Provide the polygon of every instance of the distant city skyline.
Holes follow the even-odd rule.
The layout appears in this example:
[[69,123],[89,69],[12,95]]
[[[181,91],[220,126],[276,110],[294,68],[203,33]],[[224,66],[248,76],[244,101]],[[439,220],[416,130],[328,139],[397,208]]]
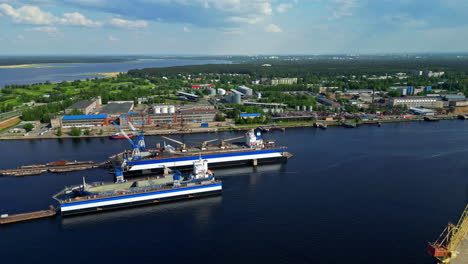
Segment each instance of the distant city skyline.
[[51,54],[88,55],[103,54],[148,54],[169,55],[188,54],[192,55],[321,54],[358,54],[467,52],[468,48],[465,44],[468,39],[468,20],[464,17],[468,10],[468,1],[460,0],[291,0],[78,0],[0,0],[0,55],[42,55]]

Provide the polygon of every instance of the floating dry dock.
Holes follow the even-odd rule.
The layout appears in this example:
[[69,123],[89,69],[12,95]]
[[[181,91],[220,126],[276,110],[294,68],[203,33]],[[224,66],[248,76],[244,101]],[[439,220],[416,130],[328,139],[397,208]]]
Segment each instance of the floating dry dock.
[[19,167],[15,169],[0,170],[0,176],[13,176],[17,177],[24,176],[36,175],[49,172],[57,173],[86,170],[101,167],[105,167],[110,163],[106,162],[100,163],[96,163],[93,161],[67,161],[63,160],[61,161],[38,165],[27,165]]
[[26,221],[50,217],[54,216],[56,213],[56,209],[51,206],[51,208],[47,210],[44,210],[26,213],[10,215],[6,214],[1,215],[0,220],[0,224],[9,224]]

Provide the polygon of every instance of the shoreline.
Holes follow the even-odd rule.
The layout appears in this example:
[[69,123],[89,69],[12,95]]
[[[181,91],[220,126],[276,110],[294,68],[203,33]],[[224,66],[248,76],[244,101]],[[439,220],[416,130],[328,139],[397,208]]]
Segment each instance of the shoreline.
[[[259,124],[252,125],[231,127],[197,128],[182,130],[177,129],[155,130],[149,130],[145,131],[145,136],[173,135],[211,133],[226,132],[245,131],[265,125]],[[99,138],[108,138],[116,132],[114,130],[113,132],[100,135],[78,136],[65,135],[59,136],[54,135],[34,136],[15,135],[9,136],[0,136],[0,140],[26,140],[49,139],[76,139]],[[357,123],[357,128],[361,125],[374,125],[388,123],[396,123],[419,122],[427,122],[422,118],[417,119],[402,119],[390,120],[368,121]],[[299,124],[277,124],[278,127],[291,128],[295,128],[314,127],[312,122]],[[340,122],[336,121],[318,121],[326,124],[329,126],[334,127],[341,126]],[[439,121],[450,120],[457,120],[457,117],[448,116],[450,117],[440,118]]]

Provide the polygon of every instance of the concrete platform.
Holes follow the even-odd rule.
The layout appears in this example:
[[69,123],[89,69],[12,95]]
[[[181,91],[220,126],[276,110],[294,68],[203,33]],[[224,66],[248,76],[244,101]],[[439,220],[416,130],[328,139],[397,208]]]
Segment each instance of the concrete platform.
[[459,252],[459,255],[449,263],[452,264],[467,264],[468,262],[468,237],[465,237],[465,238],[460,245],[457,251]]

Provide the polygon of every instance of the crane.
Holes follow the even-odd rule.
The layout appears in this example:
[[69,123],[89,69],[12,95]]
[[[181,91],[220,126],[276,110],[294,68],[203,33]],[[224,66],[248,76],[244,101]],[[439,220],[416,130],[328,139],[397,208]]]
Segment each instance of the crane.
[[244,136],[238,136],[240,137],[235,137],[227,139],[221,139],[221,143],[220,148],[224,149],[226,146],[225,142],[226,143],[228,141],[230,141],[238,139],[244,138]]
[[202,150],[206,150],[206,147],[208,143],[219,140],[220,139],[214,139],[210,140],[207,140],[202,142],[188,141],[191,142],[195,143],[200,144],[200,149]]
[[144,138],[144,132],[142,129],[141,132],[138,132],[135,127],[134,127],[132,123],[126,115],[125,114],[125,118],[130,128],[134,131],[135,135],[137,135],[137,139],[138,147],[140,151],[146,151],[146,146]]
[[182,152],[186,152],[187,151],[186,148],[186,144],[180,141],[164,136],[160,136],[163,138],[176,143],[181,145],[181,150]]
[[113,122],[112,123],[124,136],[129,142],[132,145],[133,149],[132,154],[132,158],[130,159],[134,160],[141,159],[140,149],[138,143],[133,141],[134,140],[130,139],[123,129],[117,124],[117,123]]
[[434,256],[436,258],[442,263],[448,263],[456,257],[457,257],[458,253],[457,249],[468,233],[468,205],[467,205],[461,217],[456,225],[449,223],[437,240],[435,242],[429,243],[427,249],[430,255]]

